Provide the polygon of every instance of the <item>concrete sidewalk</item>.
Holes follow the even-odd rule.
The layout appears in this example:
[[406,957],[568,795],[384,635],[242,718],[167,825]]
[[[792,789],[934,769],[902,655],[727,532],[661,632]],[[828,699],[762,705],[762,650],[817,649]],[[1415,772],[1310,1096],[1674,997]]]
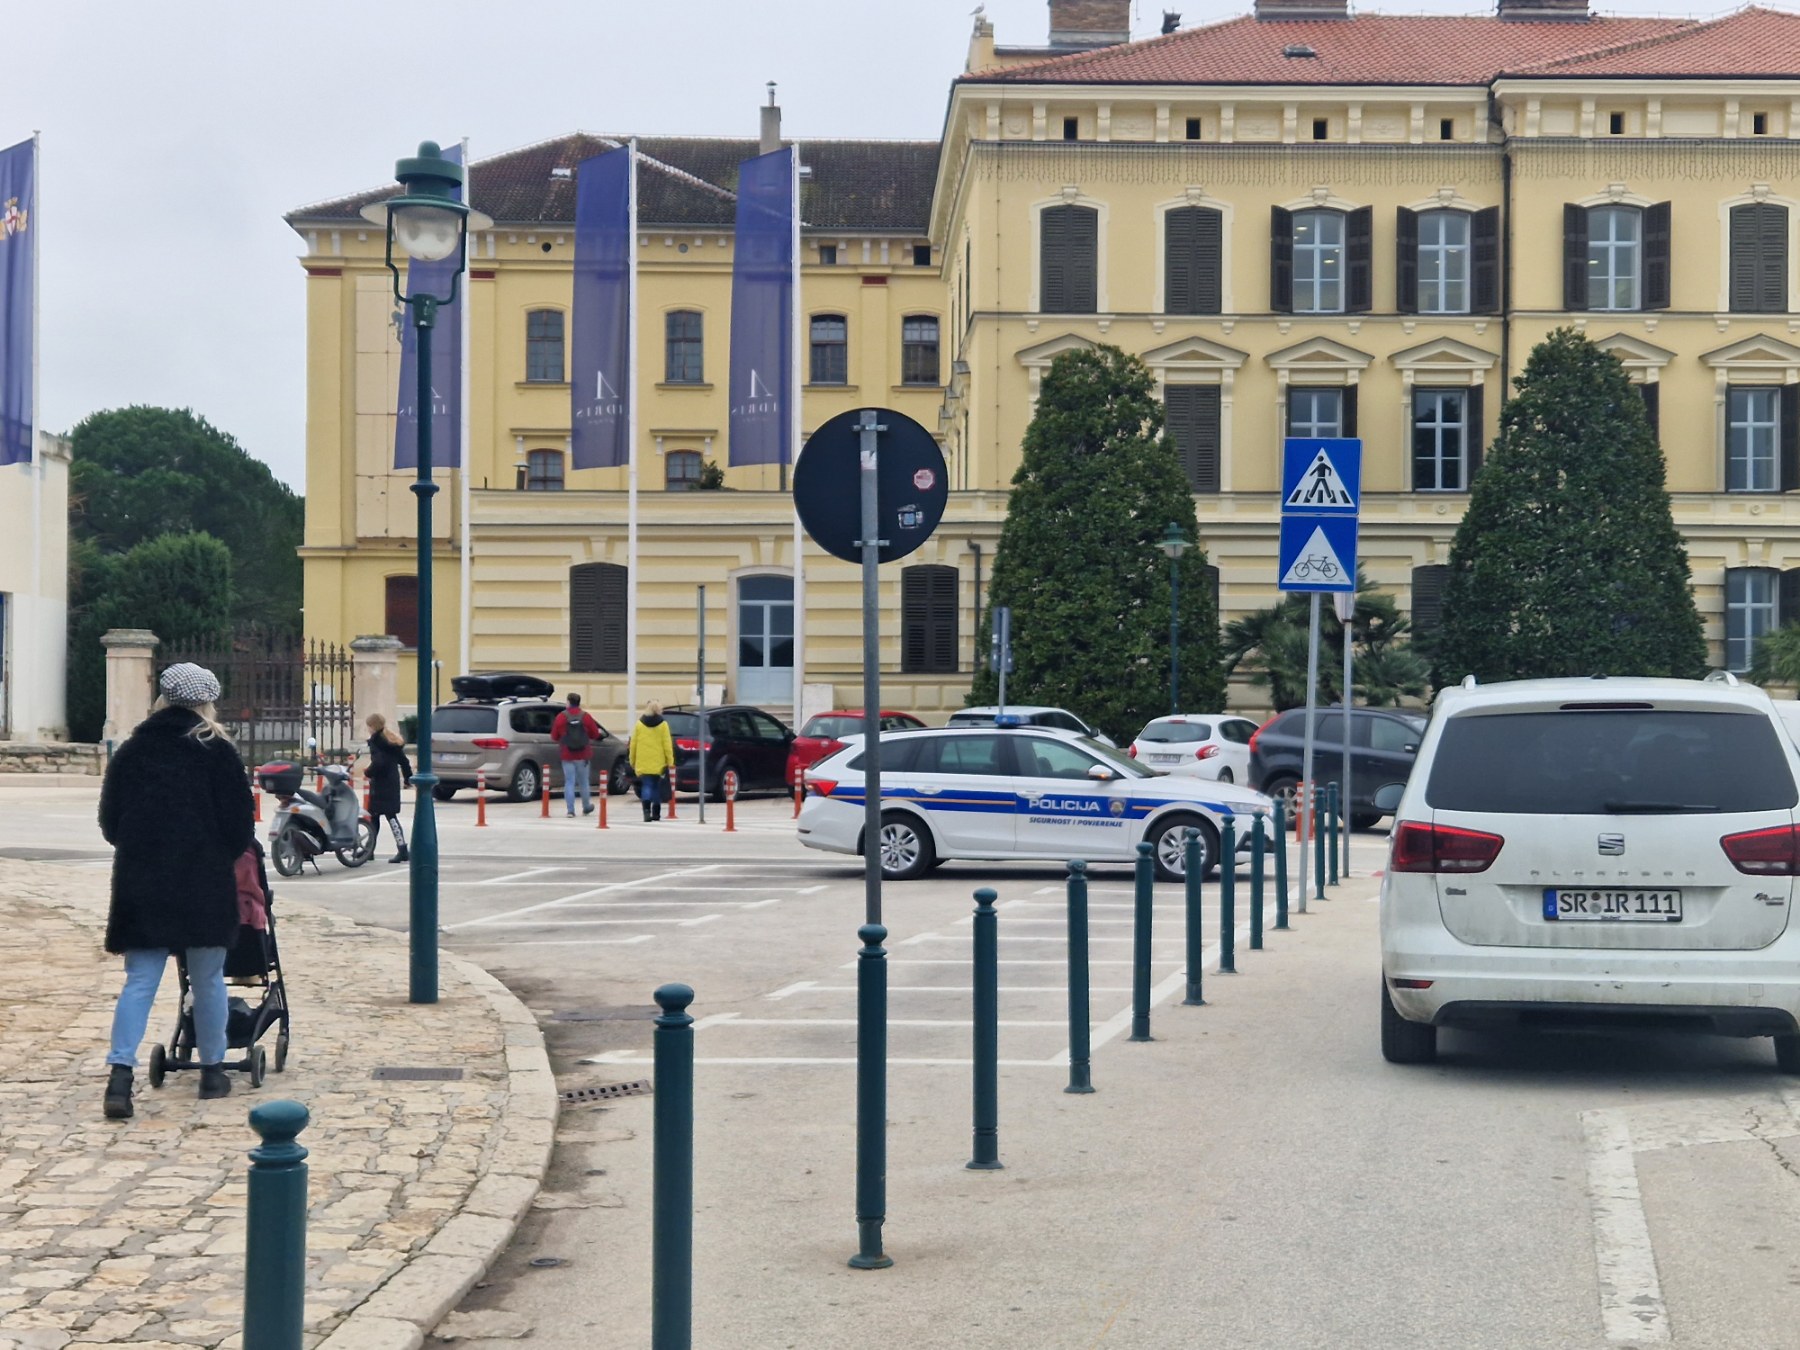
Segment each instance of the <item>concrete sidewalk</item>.
[[[405,937],[290,901],[275,878],[280,945],[294,1012],[288,1069],[255,1090],[237,1073],[228,1099],[200,1103],[195,1074],[177,1074],[155,1092],[139,1068],[136,1118],[116,1123],[101,1116],[104,1057],[121,964],[101,949],[109,879],[104,871],[0,860],[0,1350],[85,1350],[94,1346],[238,1347],[242,1313],[247,1150],[257,1142],[245,1116],[257,1101],[292,1097],[309,1107],[313,1121],[300,1140],[310,1151],[306,1345],[324,1350],[412,1350],[487,1269],[533,1201],[548,1162],[559,1101],[534,1017],[497,981],[465,961],[443,955],[438,1005],[410,1006]],[[462,1069],[461,1081],[375,1081],[377,1066]],[[150,1025],[150,1038],[166,1040],[174,1024],[176,977],[170,969]]]

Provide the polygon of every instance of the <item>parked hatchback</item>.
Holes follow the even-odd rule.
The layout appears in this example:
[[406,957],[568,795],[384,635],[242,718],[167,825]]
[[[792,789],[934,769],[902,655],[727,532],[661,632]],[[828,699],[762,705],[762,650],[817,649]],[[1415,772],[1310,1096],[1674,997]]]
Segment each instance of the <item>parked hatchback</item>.
[[1156,772],[1209,779],[1222,782],[1249,782],[1249,741],[1258,729],[1256,722],[1237,716],[1176,714],[1151,720],[1127,748],[1130,756]]
[[[798,783],[805,770],[824,756],[843,748],[846,737],[863,734],[865,730],[865,714],[860,708],[817,713],[805,723],[790,747],[786,780],[790,785]],[[881,732],[922,728],[925,724],[911,713],[883,710],[878,714]]]
[[1607,1024],[1773,1037],[1781,1069],[1800,1073],[1800,935],[1789,922],[1800,863],[1800,754],[1766,693],[1734,681],[1596,678],[1525,681],[1441,692],[1410,783],[1400,797],[1381,897],[1382,1047],[1390,1062],[1423,1062],[1435,1056],[1437,1027],[1476,1024]]
[[[502,792],[516,802],[539,798],[547,774],[553,792],[562,786],[561,749],[550,733],[557,715],[565,710],[566,703],[549,699],[555,687],[535,677],[509,676],[504,683],[492,676],[458,676],[452,683],[457,692],[469,695],[435,708],[432,715],[433,769],[439,780],[433,794],[439,800],[450,800],[460,788],[474,788],[482,774],[490,790]],[[602,728],[602,735],[593,742],[593,782],[616,794],[630,786],[624,741]],[[531,689],[534,696],[492,696],[493,689]]]
[[[1427,724],[1424,714],[1400,709],[1351,708],[1350,713],[1351,737],[1351,797],[1347,812],[1353,829],[1371,829],[1388,812],[1375,801],[1384,787],[1403,787],[1409,778]],[[1262,792],[1289,801],[1302,776],[1306,709],[1297,707],[1278,714],[1254,733],[1249,742],[1251,782]],[[1344,718],[1342,707],[1315,709],[1315,782],[1334,782],[1341,777]]]
[[[793,732],[770,712],[743,704],[706,709],[706,792],[715,800],[723,800],[726,794],[763,790],[786,791],[789,750],[795,738]],[[662,710],[676,748],[676,788],[687,793],[699,791],[699,756],[701,741],[701,713],[694,706],[675,706]]]

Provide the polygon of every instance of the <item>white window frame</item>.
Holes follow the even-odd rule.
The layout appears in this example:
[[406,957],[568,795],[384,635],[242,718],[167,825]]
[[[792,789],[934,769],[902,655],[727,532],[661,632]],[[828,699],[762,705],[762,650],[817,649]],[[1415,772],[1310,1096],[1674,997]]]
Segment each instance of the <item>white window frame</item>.
[[[1587,207],[1588,311],[1593,312],[1638,312],[1642,310],[1643,286],[1644,210],[1624,202]],[[1629,281],[1629,304],[1611,303],[1619,286]],[[1631,239],[1622,238],[1617,228],[1618,222],[1632,221]],[[1598,237],[1596,225],[1602,218],[1609,223],[1606,238]],[[1596,303],[1596,286],[1603,288],[1599,295],[1608,303]]]
[[[1292,250],[1292,312],[1296,314],[1344,314],[1347,264],[1347,213],[1332,207],[1309,207],[1292,214],[1293,239]],[[1305,244],[1301,240],[1303,221],[1310,222],[1315,236]],[[1335,287],[1335,302],[1328,305],[1324,302],[1328,287]],[[1302,257],[1308,260],[1309,276],[1303,276]],[[1302,300],[1303,287],[1310,291],[1305,304]],[[1325,222],[1332,222],[1332,232],[1324,228]],[[1325,237],[1335,231],[1335,240]],[[1335,276],[1326,275],[1335,266]]]
[[1778,625],[1780,573],[1772,569],[1748,567],[1727,569],[1725,581],[1725,630],[1724,651],[1725,669],[1741,673],[1748,670],[1754,658],[1756,643]]
[[[1334,439],[1343,436],[1343,415],[1344,387],[1294,386],[1288,389],[1288,418],[1286,434],[1293,437],[1312,439]],[[1302,398],[1308,402],[1310,415],[1304,419],[1294,415],[1296,402]],[[1328,402],[1333,409],[1329,420],[1319,417],[1320,402]]]
[[[1418,311],[1422,314],[1466,314],[1470,312],[1472,281],[1472,215],[1464,210],[1435,209],[1417,214],[1418,236]],[[1445,238],[1445,227],[1452,224],[1460,227],[1460,242]],[[1460,287],[1460,304],[1451,305],[1446,298],[1452,286]],[[1437,227],[1438,238],[1428,240],[1427,229]],[[1436,290],[1435,301],[1427,298],[1433,294]]]
[[[1414,492],[1467,492],[1469,484],[1468,450],[1470,442],[1468,421],[1469,403],[1469,386],[1415,386],[1410,401],[1408,463],[1417,466],[1416,436],[1420,427],[1419,403],[1424,397],[1435,400],[1433,421],[1427,424],[1434,433],[1435,451],[1432,461],[1436,467],[1435,482],[1428,485],[1414,481]],[[1446,455],[1444,449],[1445,435],[1453,430],[1457,435],[1458,441],[1455,456]],[[1455,398],[1459,413],[1453,421],[1444,418],[1445,398]],[[1452,486],[1444,484],[1445,466],[1454,463],[1457,468],[1457,483]]]
[[1726,491],[1736,493],[1776,492],[1780,490],[1780,387],[1759,385],[1729,386],[1726,392]]

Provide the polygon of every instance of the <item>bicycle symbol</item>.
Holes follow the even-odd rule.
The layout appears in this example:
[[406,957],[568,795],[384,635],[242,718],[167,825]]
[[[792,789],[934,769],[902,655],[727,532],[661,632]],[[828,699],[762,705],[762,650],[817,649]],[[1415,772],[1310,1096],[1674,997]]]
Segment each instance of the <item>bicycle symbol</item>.
[[1308,555],[1296,560],[1291,570],[1296,579],[1302,580],[1309,579],[1316,570],[1321,579],[1328,581],[1336,579],[1340,573],[1340,569],[1329,556]]

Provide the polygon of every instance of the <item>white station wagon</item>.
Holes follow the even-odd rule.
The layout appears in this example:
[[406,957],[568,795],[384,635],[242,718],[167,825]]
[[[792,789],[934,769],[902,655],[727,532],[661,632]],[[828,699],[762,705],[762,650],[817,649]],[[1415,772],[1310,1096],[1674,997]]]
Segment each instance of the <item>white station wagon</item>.
[[[1070,732],[1044,728],[951,728],[897,732],[882,736],[881,868],[887,879],[914,879],[945,859],[1130,861],[1140,841],[1152,842],[1158,878],[1172,882],[1183,878],[1185,829],[1198,827],[1202,850],[1202,876],[1216,865],[1223,822],[1234,817],[1241,842],[1248,837],[1251,817],[1270,813],[1272,801],[1249,787],[1155,774],[1112,747]],[[866,805],[860,739],[809,768],[806,794],[797,825],[799,841],[810,847],[847,854],[861,854]]]

